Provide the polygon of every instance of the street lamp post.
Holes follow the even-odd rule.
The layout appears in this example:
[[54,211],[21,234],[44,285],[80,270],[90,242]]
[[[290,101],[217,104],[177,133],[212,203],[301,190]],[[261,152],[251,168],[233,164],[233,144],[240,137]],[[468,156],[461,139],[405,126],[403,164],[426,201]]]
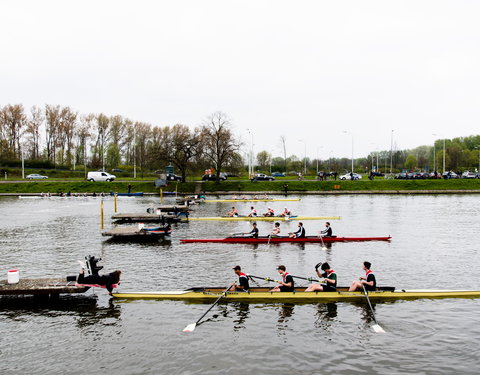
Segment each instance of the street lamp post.
[[253,133],[248,127],[247,130],[250,136],[250,149],[248,154],[249,156],[249,178],[251,178],[253,174]]
[[391,144],[390,161],[390,176],[392,175],[393,159],[393,134],[394,130],[391,130]]
[[446,151],[445,144],[445,137],[443,140],[443,172],[444,174],[446,170],[445,169],[445,155]]
[[322,148],[323,148],[323,146],[320,146],[318,147],[317,148],[316,166],[316,172],[318,176],[319,168],[319,149]]
[[303,140],[299,140],[299,142],[303,142],[304,144],[304,176],[305,176],[307,172],[306,159],[306,142]]
[[352,138],[352,148],[351,165],[351,173],[354,173],[354,137],[352,132],[344,131],[342,131],[346,134],[350,134]]

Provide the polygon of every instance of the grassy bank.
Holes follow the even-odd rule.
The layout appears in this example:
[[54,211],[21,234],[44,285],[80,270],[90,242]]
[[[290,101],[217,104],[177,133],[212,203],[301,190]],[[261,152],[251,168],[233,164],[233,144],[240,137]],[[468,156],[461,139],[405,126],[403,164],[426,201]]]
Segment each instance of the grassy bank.
[[[407,191],[434,190],[440,191],[451,190],[480,190],[480,180],[457,179],[453,180],[387,180],[380,179],[372,181],[367,180],[357,181],[289,181],[257,182],[243,181],[226,181],[218,184],[214,182],[203,182],[202,189],[205,193],[226,192],[284,192],[284,184],[288,184],[288,191],[292,193],[310,192],[345,191]],[[117,192],[127,192],[128,182],[98,182],[74,181],[69,182],[57,181],[34,181],[25,183],[0,183],[0,193],[9,193],[16,194],[48,192],[52,193],[69,192],[109,193],[110,191]],[[153,181],[136,181],[130,182],[133,192],[158,193],[159,189],[155,187]],[[195,182],[172,183],[162,191],[173,191],[178,190],[179,193],[193,193],[195,189]]]

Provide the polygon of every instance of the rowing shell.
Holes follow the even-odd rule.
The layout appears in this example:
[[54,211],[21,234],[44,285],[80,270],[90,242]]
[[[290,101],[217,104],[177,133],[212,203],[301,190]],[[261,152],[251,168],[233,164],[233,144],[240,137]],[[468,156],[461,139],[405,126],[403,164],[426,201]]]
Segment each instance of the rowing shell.
[[298,201],[302,200],[299,198],[295,199],[291,198],[293,199],[207,199],[203,201],[206,202],[210,202],[208,203],[215,202],[279,202]]
[[[224,299],[228,301],[262,302],[269,301],[284,301],[307,302],[330,301],[349,301],[353,302],[366,299],[363,292],[348,292],[348,288],[338,288],[336,292],[304,292],[305,288],[299,288],[294,292],[270,292],[268,288],[259,287],[257,288],[251,288],[249,292],[227,292]],[[435,298],[480,298],[480,290],[429,290],[431,289],[396,290],[392,287],[386,287],[387,290],[372,291],[368,293],[370,300],[377,301],[386,301],[404,299]],[[224,292],[224,288],[217,287],[215,288],[193,288],[185,290],[175,291],[141,292],[135,292],[113,293],[113,297],[127,299],[153,299],[176,300],[204,301],[208,302],[216,299]]]
[[283,217],[267,217],[261,216],[253,217],[241,216],[236,217],[194,217],[196,218],[189,217],[188,221],[279,221],[302,220],[340,220],[341,218],[340,216],[324,217],[319,216],[317,217],[297,216]]
[[274,237],[270,238],[267,236],[258,238],[244,237],[232,237],[208,239],[181,239],[180,242],[185,243],[247,243],[251,244],[264,243],[281,243],[285,242],[292,243],[320,243],[343,242],[379,241],[390,241],[391,236],[385,237],[329,237],[307,236],[302,238]]

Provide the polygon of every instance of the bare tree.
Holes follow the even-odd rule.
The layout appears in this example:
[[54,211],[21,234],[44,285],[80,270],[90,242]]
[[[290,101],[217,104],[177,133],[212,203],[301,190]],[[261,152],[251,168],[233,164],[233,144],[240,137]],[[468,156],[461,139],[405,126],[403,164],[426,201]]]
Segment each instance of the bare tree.
[[234,159],[236,153],[239,149],[240,145],[235,139],[230,129],[231,123],[225,114],[219,111],[210,115],[204,122],[201,128],[201,137],[204,150],[204,154],[207,159],[213,166],[216,172],[216,181],[220,182],[220,174],[224,166]]
[[46,105],[45,110],[45,116],[46,122],[45,131],[46,153],[47,160],[52,161],[55,166],[56,163],[56,148],[58,144],[58,138],[60,134],[61,114],[61,109],[59,105],[55,106],[51,105]]
[[90,114],[86,115],[81,115],[77,130],[75,134],[75,142],[76,146],[75,148],[76,156],[76,160],[79,161],[81,160],[83,165],[86,166],[87,162],[87,144],[88,140],[91,136],[92,129],[95,119],[95,114]]
[[7,105],[0,110],[0,120],[3,136],[5,143],[7,156],[20,158],[21,150],[20,141],[22,134],[22,129],[26,123],[26,114],[25,116],[23,105],[19,104]]
[[40,153],[40,129],[43,124],[45,119],[42,108],[33,105],[30,112],[30,116],[27,120],[27,124],[25,132],[28,136],[28,142],[30,150],[30,158],[35,160],[39,159]]

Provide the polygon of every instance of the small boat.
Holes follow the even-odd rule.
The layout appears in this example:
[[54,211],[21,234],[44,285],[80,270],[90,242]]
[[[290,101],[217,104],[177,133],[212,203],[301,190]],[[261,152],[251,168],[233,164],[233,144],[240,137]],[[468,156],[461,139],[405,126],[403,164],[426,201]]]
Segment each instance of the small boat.
[[207,199],[203,201],[206,202],[210,202],[208,203],[217,202],[287,202],[300,201],[301,199],[302,198],[282,199],[270,199],[266,198],[268,199]]
[[264,236],[256,238],[238,236],[240,237],[212,238],[214,239],[181,239],[180,242],[185,243],[245,243],[249,244],[268,243],[281,243],[285,242],[290,243],[321,243],[344,242],[382,241],[390,241],[391,236],[385,237],[338,237],[336,236],[328,237],[308,236],[299,238],[281,237],[274,237]]
[[339,220],[342,218],[339,216],[324,217],[318,216],[319,217],[296,216],[280,216],[282,217],[274,216],[259,216],[255,217],[241,216],[236,216],[234,217],[199,217],[189,218],[190,221],[278,221],[301,220]]
[[[305,288],[297,288],[295,292],[270,292],[270,288],[262,287],[254,287],[248,292],[226,292],[224,300],[228,301],[259,302],[280,301],[303,302],[349,301],[352,302],[365,300],[365,294],[359,291],[349,292],[347,287],[338,288],[336,292],[304,292]],[[396,290],[395,287],[379,287],[377,291],[372,291],[368,293],[370,300],[378,302],[381,301],[403,300],[425,298],[431,299],[436,298],[480,298],[480,290],[448,290],[426,289],[416,289],[408,290],[402,289]],[[203,301],[208,302],[216,299],[223,294],[225,287],[219,287],[209,288],[203,287],[197,287],[184,290],[174,291],[142,292],[114,292],[112,297],[126,299],[149,299]]]
[[120,196],[127,196],[131,197],[136,196],[143,196],[144,194],[143,192],[129,193],[116,193],[110,192],[110,195],[113,196],[115,195]]

